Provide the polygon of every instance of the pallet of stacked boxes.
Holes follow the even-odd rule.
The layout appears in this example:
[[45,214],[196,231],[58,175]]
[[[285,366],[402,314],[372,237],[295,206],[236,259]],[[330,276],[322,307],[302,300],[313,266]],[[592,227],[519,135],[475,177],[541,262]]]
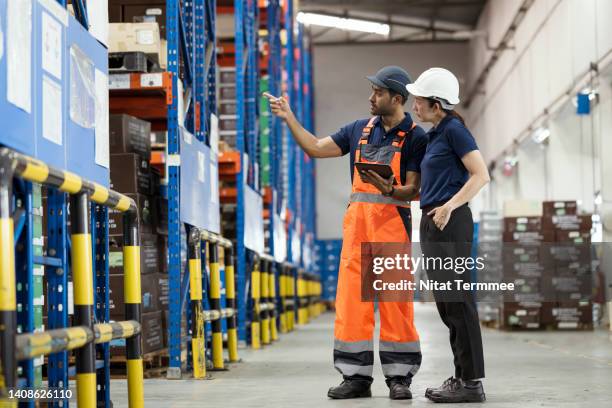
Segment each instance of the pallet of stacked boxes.
[[219,133],[220,141],[227,143],[231,148],[236,148],[236,130],[237,116],[236,93],[236,72],[235,67],[219,67],[219,79],[217,92],[219,96]]
[[500,327],[506,329],[543,329],[542,312],[546,294],[546,282],[550,281],[554,273],[554,268],[549,257],[542,256],[541,249],[544,245],[554,242],[554,235],[552,231],[542,229],[542,217],[538,216],[512,217],[504,217],[503,250],[503,270],[504,282],[514,284],[515,290],[504,294],[503,301],[500,311]]
[[[168,307],[166,258],[165,242],[163,234],[164,224],[167,232],[167,208],[165,214],[161,205],[160,186],[161,178],[159,172],[150,168],[151,144],[151,128],[150,123],[128,115],[110,115],[110,168],[111,188],[125,194],[134,200],[138,208],[139,218],[139,228],[142,298],[142,314],[143,354],[157,352],[165,346],[163,331],[163,313]],[[124,320],[123,285],[123,215],[117,211],[109,210],[109,248],[110,312],[112,320]],[[111,355],[118,356],[123,355],[125,343],[119,340],[111,342]]]
[[[478,272],[477,282],[502,282],[502,247],[501,243],[502,239],[503,226],[501,215],[497,212],[481,212],[478,227],[477,252],[477,256],[485,260],[485,268]],[[496,325],[499,313],[500,295],[498,292],[486,291],[479,291],[477,294],[477,302],[480,321],[488,325]]]
[[593,283],[591,241],[592,215],[588,214],[579,215],[577,203],[573,201],[549,201],[543,203],[543,228],[554,232],[555,244],[543,248],[554,264],[554,275],[549,283],[550,301],[545,303],[542,317],[546,326],[556,329],[568,329],[589,330],[593,329],[593,305],[592,301]]

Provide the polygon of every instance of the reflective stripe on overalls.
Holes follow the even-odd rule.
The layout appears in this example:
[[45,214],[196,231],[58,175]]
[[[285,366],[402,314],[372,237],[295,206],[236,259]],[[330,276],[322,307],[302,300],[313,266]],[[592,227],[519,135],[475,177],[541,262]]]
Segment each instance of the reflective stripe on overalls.
[[[343,242],[336,300],[334,356],[334,367],[346,377],[359,376],[371,377],[373,368],[374,302],[361,302],[361,242],[410,242],[411,220],[409,203],[383,196],[373,185],[362,181],[354,166],[351,201],[344,218],[343,231]],[[400,376],[411,377],[418,371],[421,361],[419,337],[414,324],[413,302],[379,302],[381,328],[379,347],[383,372],[386,377]],[[397,182],[401,183],[400,165],[402,147],[407,133],[398,130],[392,145],[380,146],[368,144],[368,140],[376,118],[372,118],[363,130],[354,161],[390,164]]]

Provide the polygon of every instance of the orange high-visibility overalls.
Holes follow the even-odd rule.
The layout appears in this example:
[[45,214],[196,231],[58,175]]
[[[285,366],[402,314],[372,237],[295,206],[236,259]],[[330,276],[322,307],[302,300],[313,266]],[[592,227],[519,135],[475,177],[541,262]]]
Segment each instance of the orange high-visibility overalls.
[[[411,228],[410,204],[381,194],[373,185],[362,181],[354,166],[350,203],[344,218],[343,239],[336,300],[334,355],[334,366],[345,377],[372,377],[373,359],[374,303],[361,301],[361,242],[410,242]],[[413,302],[379,302],[381,325],[379,347],[380,357],[384,375],[388,378],[398,376],[410,378],[418,371],[421,363],[421,353],[418,333],[414,325]],[[391,145],[381,146],[367,144],[376,117],[373,117],[364,128],[355,157],[355,161],[390,164],[396,180],[400,183],[400,173],[401,151],[407,133],[398,131]]]

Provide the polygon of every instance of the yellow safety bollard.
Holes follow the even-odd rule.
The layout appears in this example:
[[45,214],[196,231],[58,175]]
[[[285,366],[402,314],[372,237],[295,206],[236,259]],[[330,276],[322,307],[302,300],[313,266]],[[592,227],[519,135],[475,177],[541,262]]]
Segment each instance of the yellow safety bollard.
[[[209,250],[210,280],[210,305],[211,309],[216,310],[221,314],[221,280],[219,262],[218,243],[209,242],[208,246]],[[219,370],[224,370],[223,349],[222,323],[221,318],[212,321],[212,348],[213,368]]]
[[194,378],[199,379],[206,377],[206,359],[205,344],[204,321],[204,316],[202,308],[202,267],[200,249],[200,234],[198,229],[192,227],[188,239],[188,268],[190,276],[190,296],[192,312],[192,341],[191,339],[193,374]]
[[[73,326],[86,326],[93,331],[93,310],[94,304],[91,236],[89,232],[88,199],[87,193],[80,192],[70,196],[72,254],[71,252],[72,265],[74,310]],[[96,396],[95,345],[90,342],[76,350],[76,361],[77,405],[81,407],[97,407]]]
[[0,405],[8,407],[17,407],[17,401],[8,399],[9,389],[16,387],[17,371],[17,363],[14,351],[16,338],[16,281],[14,235],[14,229],[13,220],[11,216],[12,186],[13,169],[10,163],[10,158],[7,151],[3,150],[0,156]]
[[[123,214],[124,230],[123,254],[124,264],[124,285],[125,315],[127,320],[132,320],[140,323],[142,310],[140,258],[139,226],[137,210],[131,209]],[[139,407],[144,407],[144,395],[143,362],[142,355],[141,332],[126,339],[126,352],[128,387],[128,402],[130,408]]]
[[253,267],[251,275],[251,295],[253,303],[251,329],[251,344],[254,349],[261,349],[261,334],[260,311],[260,291],[261,283],[260,279],[259,262],[256,256],[253,263]]
[[286,279],[287,281],[286,272],[286,266],[282,264],[279,274],[279,293],[281,304],[280,327],[280,333],[288,333],[287,314],[287,304]]
[[[269,276],[268,280],[269,286],[269,295],[270,303],[275,306],[276,304],[276,283],[275,272],[277,269],[271,261],[271,268],[269,272]],[[270,329],[271,341],[275,341],[278,340],[277,319],[276,306],[270,313]]]
[[[225,272],[226,294],[226,303],[228,307],[236,310],[235,272],[234,265],[233,247],[229,246],[224,249]],[[237,322],[236,317],[236,312],[235,314],[227,320],[227,344],[230,363],[239,361],[238,350]]]
[[261,302],[267,306],[262,310],[260,315],[261,319],[261,340],[264,345],[270,344],[270,312],[267,307],[269,302],[269,261],[266,259],[262,259],[260,264],[261,288]]

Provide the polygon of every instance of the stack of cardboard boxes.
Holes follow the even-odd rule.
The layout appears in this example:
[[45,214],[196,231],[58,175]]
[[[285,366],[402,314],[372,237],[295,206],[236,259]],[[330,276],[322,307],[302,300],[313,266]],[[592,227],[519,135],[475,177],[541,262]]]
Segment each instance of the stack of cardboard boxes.
[[[151,169],[149,163],[151,148],[150,137],[151,129],[149,123],[128,115],[110,115],[110,168],[111,188],[126,195],[134,200],[138,209],[141,253],[142,323],[143,352],[148,353],[164,348],[163,322],[163,311],[168,309],[168,292],[166,235],[167,229],[167,202],[160,195],[160,176],[156,169]],[[124,320],[123,273],[123,214],[117,211],[109,210],[109,238],[110,312],[112,320]],[[111,347],[112,352],[121,353],[120,347]],[[121,346],[121,342],[116,342],[114,346]]]
[[[478,230],[478,241],[477,256],[486,260],[486,268],[478,271],[477,282],[500,282],[503,276],[502,255],[502,243],[503,223],[500,214],[496,212],[481,212]],[[499,293],[494,291],[480,291],[476,293],[477,297],[479,317],[482,322],[489,323],[497,322],[499,311],[499,307],[501,299]]]
[[219,140],[231,148],[236,148],[237,120],[236,87],[236,72],[235,67],[219,67],[218,95],[219,99]]
[[544,328],[565,329],[585,329],[592,328],[592,305],[590,298],[592,286],[590,248],[591,215],[577,215],[577,205],[575,201],[548,201],[543,203],[540,215],[518,216],[508,216],[504,218],[503,249],[503,262],[504,282],[515,284],[515,290],[504,294],[500,315],[501,326],[507,328],[538,329]]

